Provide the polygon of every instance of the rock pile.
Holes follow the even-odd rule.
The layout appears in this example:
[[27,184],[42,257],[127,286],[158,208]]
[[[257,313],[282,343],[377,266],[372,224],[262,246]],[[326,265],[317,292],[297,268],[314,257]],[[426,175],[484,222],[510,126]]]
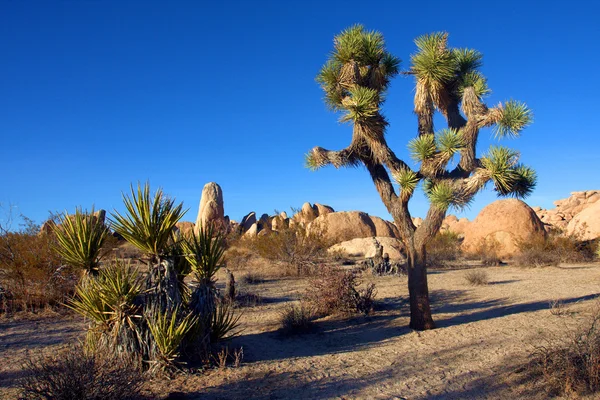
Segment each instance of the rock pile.
[[567,230],[570,221],[577,215],[592,205],[600,200],[600,190],[590,190],[586,191],[572,192],[570,197],[555,201],[554,204],[556,207],[552,209],[543,209],[540,207],[534,207],[533,209],[536,213],[542,222],[550,228],[554,228],[563,231]]

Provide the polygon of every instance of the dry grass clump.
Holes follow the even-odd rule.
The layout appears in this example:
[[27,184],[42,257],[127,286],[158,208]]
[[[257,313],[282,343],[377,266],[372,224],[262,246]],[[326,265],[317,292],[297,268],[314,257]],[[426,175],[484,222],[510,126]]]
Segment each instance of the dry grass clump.
[[311,306],[303,301],[298,304],[287,305],[280,315],[280,330],[283,335],[291,335],[307,333],[312,331],[314,327],[314,322],[315,314]]
[[326,250],[329,246],[322,234],[312,232],[308,232],[297,224],[296,226],[263,235],[253,239],[252,246],[259,255],[267,260],[283,262],[292,271],[298,276],[310,274],[313,270],[319,260],[323,259],[327,254]]
[[55,243],[55,237],[51,234],[38,234],[39,228],[29,221],[29,225],[21,231],[9,231],[7,227],[0,226],[0,314],[9,314],[20,311],[36,312],[48,308],[54,308],[66,301],[73,292],[78,278],[73,269],[64,266],[60,258],[53,250]]
[[496,239],[492,238],[482,239],[477,247],[474,252],[469,255],[469,258],[473,259],[480,260],[483,265],[491,266],[495,266],[502,265],[502,261],[499,255],[500,250],[502,246]]
[[532,355],[533,359],[531,363],[532,372],[542,377],[548,389],[551,394],[582,395],[600,392],[600,309],[596,308],[594,314],[589,318],[575,331],[563,333],[563,336],[556,336],[543,346],[538,346]]
[[260,273],[255,271],[250,271],[243,275],[240,279],[243,284],[245,284],[250,285],[263,283],[267,280],[266,279],[263,274]]
[[138,366],[119,358],[110,358],[107,353],[89,354],[83,351],[82,346],[70,346],[57,353],[30,358],[25,361],[24,368],[26,374],[20,384],[22,391],[22,397],[28,399],[83,400],[111,400],[139,398],[141,387],[143,383],[143,376]]
[[456,260],[461,254],[460,246],[462,241],[456,233],[449,231],[444,232],[439,232],[427,245],[427,260],[429,265],[433,267],[443,267],[450,261]]
[[520,266],[531,267],[556,266],[562,263],[575,263],[592,261],[595,256],[595,244],[590,241],[579,241],[577,235],[564,235],[555,232],[551,232],[545,237],[534,238],[526,241],[522,241],[517,244],[521,253],[514,258],[515,263]]
[[358,312],[368,314],[373,308],[376,293],[374,284],[368,284],[364,289],[358,289],[361,283],[355,273],[332,267],[324,267],[317,272],[316,276],[311,279],[309,286],[304,296],[305,300],[314,308],[316,313],[320,315],[329,315],[341,313],[353,313]]
[[486,271],[468,271],[465,275],[465,279],[470,285],[477,286],[487,285],[489,282],[489,277]]

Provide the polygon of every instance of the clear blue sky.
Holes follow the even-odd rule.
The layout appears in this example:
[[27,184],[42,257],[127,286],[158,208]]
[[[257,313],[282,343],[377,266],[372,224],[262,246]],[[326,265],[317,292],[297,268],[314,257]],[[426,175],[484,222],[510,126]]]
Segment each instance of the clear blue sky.
[[[160,186],[191,209],[184,219],[194,221],[203,184],[214,180],[223,187],[226,213],[238,220],[249,211],[260,213],[299,207],[305,201],[325,203],[339,210],[361,210],[389,219],[365,169],[324,169],[313,173],[303,167],[303,154],[316,145],[336,150],[350,143],[351,126],[338,124],[338,117],[327,110],[314,78],[331,49],[333,36],[356,22],[383,32],[390,51],[408,64],[415,36],[439,30],[449,31],[451,46],[476,48],[484,54],[484,69],[493,92],[488,101],[489,105],[512,98],[525,101],[535,112],[535,123],[518,139],[504,143],[522,151],[522,160],[535,168],[539,175],[538,187],[527,202],[544,207],[576,190],[599,189],[600,136],[597,130],[600,49],[599,8],[594,1],[407,2],[395,1],[237,1],[34,1],[0,0],[0,157],[3,167],[0,177],[0,202],[41,223],[50,211],[73,210],[77,206],[111,209],[121,207],[121,194],[133,182],[149,180],[154,188]],[[412,112],[413,80],[400,76],[393,81],[384,111],[390,122],[388,141],[400,156],[407,158],[406,144],[416,131],[416,120]],[[462,215],[473,218],[481,208],[496,198],[490,188]],[[416,196],[410,206],[414,216],[423,216],[428,208],[423,196]],[[490,132],[482,132],[481,151],[491,143]]]

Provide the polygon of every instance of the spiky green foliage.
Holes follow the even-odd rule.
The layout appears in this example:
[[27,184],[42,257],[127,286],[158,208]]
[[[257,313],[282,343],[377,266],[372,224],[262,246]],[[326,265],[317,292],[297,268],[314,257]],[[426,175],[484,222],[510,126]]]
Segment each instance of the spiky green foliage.
[[463,48],[455,48],[451,50],[454,59],[455,65],[456,70],[459,75],[470,73],[478,70],[482,65],[483,55],[478,51],[473,49]]
[[438,208],[443,210],[447,210],[453,203],[456,197],[451,185],[445,182],[439,182],[431,185],[426,192],[429,200],[432,205]]
[[55,250],[62,258],[64,262],[74,267],[82,269],[93,275],[97,274],[101,251],[103,245],[108,234],[108,229],[98,217],[93,215],[94,209],[89,213],[84,212],[78,208],[74,214],[70,215],[66,213],[60,218],[60,224],[54,231],[56,238],[56,243]]
[[367,119],[375,116],[379,110],[379,93],[375,90],[367,87],[357,86],[349,90],[349,95],[341,102],[346,111],[345,115],[341,118],[341,122],[354,122]]
[[213,314],[211,328],[211,341],[216,342],[229,340],[238,335],[242,332],[239,328],[239,321],[241,317],[241,314],[236,314],[231,302],[221,301],[217,303],[216,311]]
[[131,197],[123,194],[123,198],[127,212],[125,216],[116,211],[112,214],[113,218],[112,225],[114,230],[135,246],[147,254],[158,256],[164,254],[167,250],[169,241],[175,225],[184,215],[183,204],[175,205],[174,200],[165,196],[159,187],[152,199],[148,182],[143,187],[138,182],[137,191],[131,186]]
[[315,157],[313,151],[309,151],[311,152],[306,153],[304,157],[304,163],[305,167],[313,171],[317,170],[320,166]]
[[531,168],[522,164],[518,164],[514,169],[515,177],[511,192],[508,194],[518,198],[523,198],[529,196],[534,189],[537,183],[537,175],[535,171]]
[[[334,38],[334,50],[329,59],[321,69],[316,79],[324,91],[326,104],[334,111],[345,110],[356,116],[348,118],[351,120],[358,116],[372,113],[372,107],[380,105],[381,97],[389,84],[389,80],[399,72],[400,60],[387,52],[382,34],[375,31],[366,31],[362,25],[353,25]],[[355,92],[357,87],[376,90],[376,101],[366,100],[374,95],[366,92]]]
[[406,195],[411,195],[414,191],[418,184],[420,179],[417,173],[407,168],[404,168],[392,175],[400,187],[402,192],[408,194]]
[[408,147],[411,153],[412,158],[417,161],[421,162],[430,159],[435,155],[437,150],[436,145],[435,136],[431,134],[426,135],[422,135],[410,141]]
[[453,54],[447,47],[447,33],[443,32],[437,32],[420,36],[414,41],[419,51],[411,56],[412,66],[412,70],[423,83],[429,87],[436,86],[448,82],[455,76],[456,64]]
[[519,102],[514,100],[510,100],[504,105],[501,118],[495,126],[495,136],[499,138],[508,137],[517,137],[525,127],[532,123],[533,119],[533,113],[527,106],[525,103]]
[[66,305],[82,316],[98,325],[102,325],[111,329],[116,325],[134,325],[135,319],[139,318],[138,311],[134,301],[142,290],[141,277],[138,270],[122,262],[114,262],[105,268],[101,269],[96,279],[83,279],[76,289],[74,298]]
[[179,309],[176,308],[169,313],[156,312],[151,314],[147,320],[148,327],[164,361],[169,365],[178,358],[180,354],[180,350],[182,343],[190,331],[197,323],[197,318],[189,314],[182,318],[179,315]]
[[473,71],[464,74],[460,78],[458,82],[458,94],[462,97],[466,88],[471,87],[474,91],[476,96],[480,99],[492,93],[487,84],[487,80],[483,74],[478,71]]
[[483,167],[489,174],[499,195],[507,196],[524,197],[530,194],[536,184],[536,175],[533,169],[518,163],[520,153],[502,146],[492,146],[487,154],[480,159]]
[[437,149],[448,158],[450,158],[465,147],[464,139],[461,132],[453,129],[445,129],[438,133],[436,140],[437,144]]
[[182,243],[183,248],[186,254],[185,255],[198,282],[213,282],[215,276],[222,265],[222,261],[225,248],[222,234],[210,225],[206,227],[202,226],[197,235],[195,232]]

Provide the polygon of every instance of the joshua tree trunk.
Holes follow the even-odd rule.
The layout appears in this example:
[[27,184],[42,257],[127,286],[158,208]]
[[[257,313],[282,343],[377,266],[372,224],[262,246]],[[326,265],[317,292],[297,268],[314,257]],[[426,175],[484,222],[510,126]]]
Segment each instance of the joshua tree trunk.
[[154,309],[163,313],[172,311],[181,305],[182,301],[177,274],[174,265],[174,260],[170,258],[162,259],[158,257],[154,257],[150,260],[148,276],[146,283],[148,302]]
[[424,245],[419,249],[412,247],[407,247],[407,262],[408,284],[410,300],[410,328],[417,330],[435,329],[435,325],[433,321],[431,312],[428,289],[426,263],[426,253]]

